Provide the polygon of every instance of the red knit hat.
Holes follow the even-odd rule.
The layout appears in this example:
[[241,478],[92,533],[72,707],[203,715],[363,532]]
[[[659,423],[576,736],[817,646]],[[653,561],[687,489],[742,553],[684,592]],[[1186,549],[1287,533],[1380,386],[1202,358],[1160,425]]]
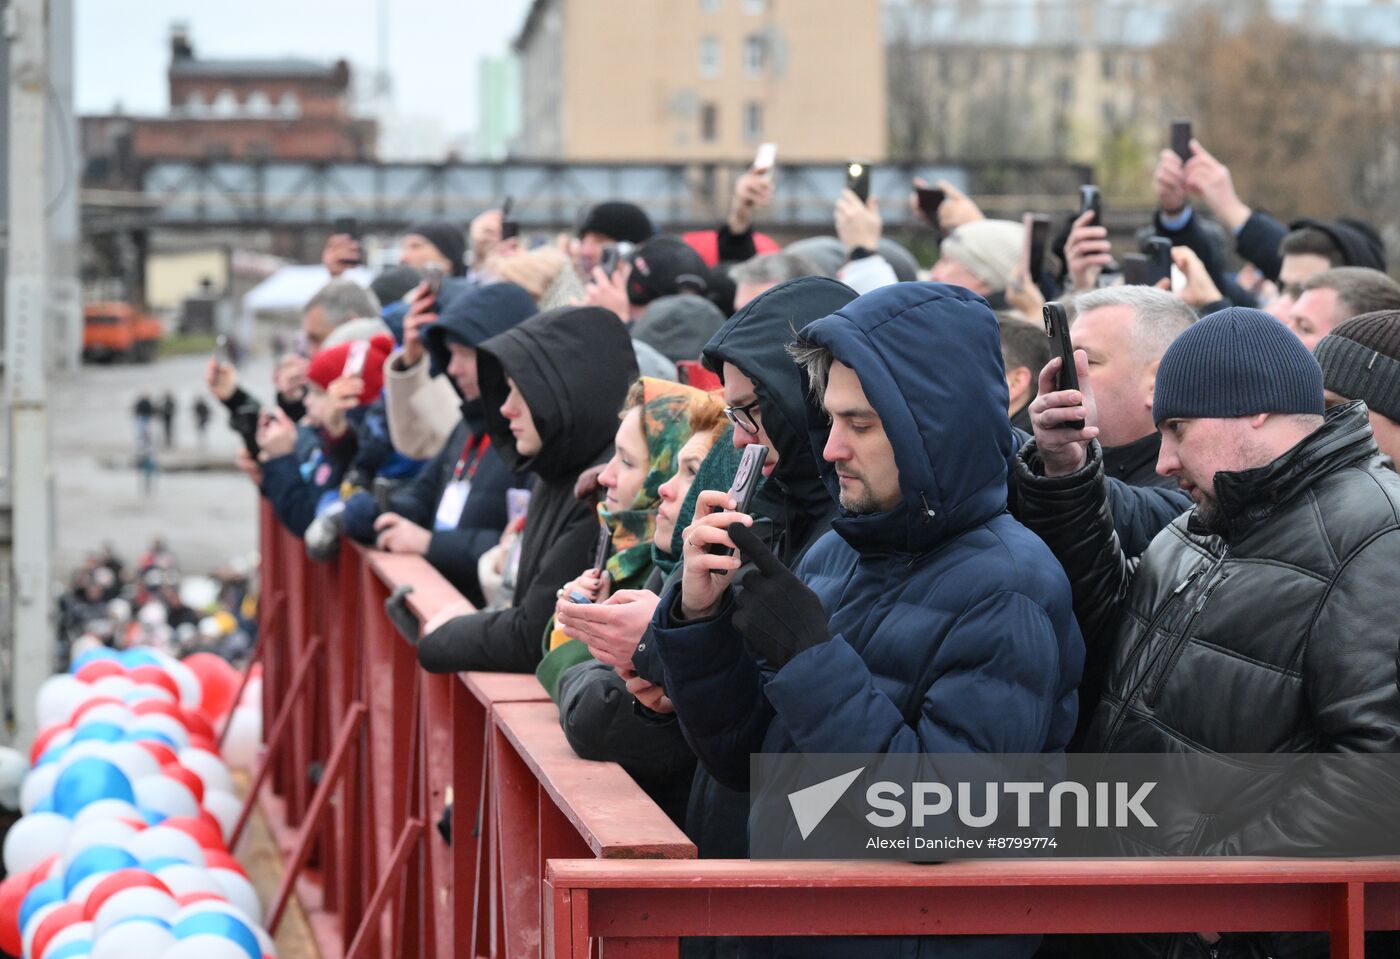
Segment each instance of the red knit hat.
[[370,339],[346,342],[322,351],[311,360],[308,369],[308,377],[324,390],[336,380],[348,375],[359,375],[365,383],[357,405],[367,405],[377,399],[383,388],[383,366],[395,347],[395,340],[387,334],[378,334]]

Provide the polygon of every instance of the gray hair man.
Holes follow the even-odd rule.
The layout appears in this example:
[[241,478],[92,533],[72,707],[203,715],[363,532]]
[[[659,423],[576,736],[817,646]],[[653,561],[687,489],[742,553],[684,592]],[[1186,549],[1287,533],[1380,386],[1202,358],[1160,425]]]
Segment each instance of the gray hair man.
[[801,277],[827,275],[813,261],[802,255],[783,252],[755,256],[732,268],[729,275],[736,285],[734,304],[736,313],[762,293],[781,283]]
[[1400,309],[1400,285],[1383,272],[1365,267],[1336,267],[1317,274],[1304,281],[1288,316],[1288,324],[1310,350],[1315,350],[1320,340],[1336,326],[1354,317],[1369,313]]

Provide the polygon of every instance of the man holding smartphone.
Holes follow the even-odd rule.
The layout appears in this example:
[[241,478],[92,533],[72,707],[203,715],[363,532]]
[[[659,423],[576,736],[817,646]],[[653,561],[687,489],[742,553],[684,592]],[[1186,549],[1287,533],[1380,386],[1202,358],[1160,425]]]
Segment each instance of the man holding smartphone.
[[[822,459],[822,476],[841,510],[832,527],[791,571],[754,535],[748,515],[731,512],[706,513],[707,493],[684,537],[684,573],[660,601],[655,630],[667,676],[666,688],[687,739],[703,766],[727,787],[747,788],[752,753],[1034,753],[1062,751],[1074,727],[1083,648],[1065,575],[1044,543],[1007,513],[1006,464],[1012,445],[996,318],[982,300],[966,290],[942,284],[905,283],[870,293],[802,329],[793,354],[825,415],[813,419],[812,452]],[[811,943],[811,954],[1030,956],[1037,937],[965,938],[915,944],[901,939]],[[802,940],[789,940],[785,955],[806,955]],[[710,545],[738,548],[738,556],[713,554]]]

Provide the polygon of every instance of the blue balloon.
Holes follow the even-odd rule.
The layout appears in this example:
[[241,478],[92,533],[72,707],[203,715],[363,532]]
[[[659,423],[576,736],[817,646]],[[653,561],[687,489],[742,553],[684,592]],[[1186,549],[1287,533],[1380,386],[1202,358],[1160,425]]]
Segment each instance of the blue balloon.
[[120,654],[108,647],[103,646],[93,649],[82,654],[73,661],[70,668],[70,673],[75,673],[90,662],[101,660],[121,661]]
[[177,939],[183,939],[202,934],[213,935],[231,940],[243,949],[251,959],[262,959],[262,952],[256,936],[248,926],[237,918],[222,912],[203,912],[190,916],[173,926],[173,932]]
[[125,735],[125,730],[115,723],[99,721],[79,725],[69,743],[91,740],[112,743],[121,741]]
[[143,861],[140,865],[141,869],[153,875],[163,868],[174,865],[193,865],[183,859],[167,856],[165,857],[159,857]]
[[19,915],[19,927],[22,932],[29,920],[40,908],[51,903],[61,903],[66,896],[62,879],[55,878],[46,880],[38,884],[26,895],[21,904]]
[[156,655],[147,650],[139,648],[130,648],[119,654],[119,660],[124,667],[131,668],[142,665],[164,666],[162,662]]
[[180,747],[175,740],[161,731],[149,728],[142,728],[138,726],[128,731],[124,737],[126,741],[150,741],[162,743],[178,753]]
[[53,795],[51,794],[41,798],[35,805],[31,811],[34,812],[55,812]]
[[139,811],[148,826],[153,826],[158,825],[166,819],[166,815],[157,811],[141,809]]
[[76,941],[67,944],[45,954],[45,959],[86,959],[95,945],[92,941]]
[[76,761],[61,772],[53,788],[54,810],[71,819],[90,803],[103,799],[118,799],[134,804],[135,796],[130,782],[124,773],[115,764],[96,757],[85,757]]
[[65,896],[70,894],[85,879],[96,874],[111,873],[121,869],[139,866],[138,860],[125,850],[111,846],[95,846],[87,849],[74,858],[65,871],[63,878]]
[[38,761],[35,765],[35,768],[46,765],[59,759],[63,756],[67,748],[67,744],[49,746],[43,753]]

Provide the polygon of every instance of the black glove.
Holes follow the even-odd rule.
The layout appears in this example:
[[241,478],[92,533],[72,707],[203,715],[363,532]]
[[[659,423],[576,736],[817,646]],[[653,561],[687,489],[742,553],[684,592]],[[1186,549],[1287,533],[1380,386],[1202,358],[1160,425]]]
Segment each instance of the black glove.
[[826,614],[817,596],[778,559],[748,526],[735,522],[728,529],[729,535],[747,565],[735,579],[733,624],[756,651],[775,668],[780,668],[802,651],[830,640]]

